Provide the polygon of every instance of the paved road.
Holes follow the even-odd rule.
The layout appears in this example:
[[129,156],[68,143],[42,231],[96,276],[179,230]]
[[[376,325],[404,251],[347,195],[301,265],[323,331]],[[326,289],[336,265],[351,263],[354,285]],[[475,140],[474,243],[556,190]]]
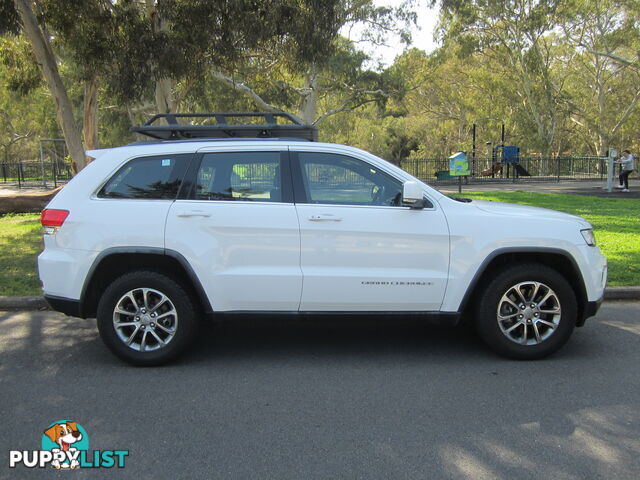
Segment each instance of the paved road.
[[[409,323],[382,322],[372,326],[323,321],[314,323],[241,322],[205,329],[195,350],[178,363],[163,368],[145,369],[129,367],[113,358],[98,340],[94,323],[47,312],[0,313],[0,401],[3,429],[0,438],[0,478],[90,478],[97,477],[148,479],[281,479],[550,478],[557,479],[638,478],[640,467],[640,303],[609,303],[553,358],[536,362],[507,361],[493,356],[465,329],[442,330]],[[84,469],[78,472],[8,470],[8,450],[38,448],[43,430],[50,422],[66,418],[80,422],[90,435],[91,449],[130,449],[125,470],[119,472]]]
[[[636,179],[630,180],[630,192],[623,192],[615,187],[618,183],[617,176],[614,180],[614,188],[612,193],[602,189],[606,185],[606,181],[567,181],[557,182],[527,181],[491,183],[476,183],[468,185],[463,185],[463,197],[465,192],[517,191],[521,191],[545,193],[576,194],[576,195],[593,196],[604,198],[613,198],[640,199],[640,189]],[[458,195],[458,186],[452,184],[440,185],[436,184],[432,185],[443,193]]]

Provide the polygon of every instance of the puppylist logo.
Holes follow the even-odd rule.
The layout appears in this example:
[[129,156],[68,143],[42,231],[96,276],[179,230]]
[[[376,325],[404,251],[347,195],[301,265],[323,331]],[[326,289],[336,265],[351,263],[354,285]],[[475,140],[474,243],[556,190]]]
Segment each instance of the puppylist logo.
[[87,432],[79,423],[66,420],[60,420],[49,425],[42,434],[40,450],[10,450],[9,468],[15,468],[20,464],[28,468],[44,468],[50,466],[56,469],[64,469],[73,470],[81,468],[125,468],[125,459],[129,454],[129,450],[97,450],[89,451],[89,440]]

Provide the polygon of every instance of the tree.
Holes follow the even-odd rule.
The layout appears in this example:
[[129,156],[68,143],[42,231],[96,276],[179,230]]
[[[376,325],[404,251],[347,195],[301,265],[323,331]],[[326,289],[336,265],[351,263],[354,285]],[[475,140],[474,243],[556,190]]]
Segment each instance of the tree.
[[[261,23],[272,24],[291,24],[286,35],[265,36],[264,41],[254,43],[253,47],[237,50],[231,61],[214,56],[210,62],[193,60],[209,69],[204,75],[209,75],[250,99],[258,110],[274,112],[294,108],[300,121],[316,125],[335,113],[351,111],[370,102],[384,102],[389,95],[387,78],[375,72],[362,68],[367,56],[356,51],[352,45],[338,37],[338,31],[345,25],[351,23],[366,23],[370,28],[366,30],[369,36],[378,35],[390,30],[401,30],[400,25],[415,20],[413,12],[404,4],[395,9],[374,6],[372,0],[336,0],[330,1],[303,0],[284,2],[279,8],[272,8],[262,14],[267,17]],[[320,113],[318,108],[329,97],[339,100]],[[175,16],[180,18],[180,9],[171,9],[172,25],[176,26]]]
[[535,128],[541,150],[544,155],[550,154],[555,136],[558,117],[558,107],[562,80],[554,75],[555,50],[557,46],[557,36],[552,33],[564,20],[564,11],[560,8],[561,0],[534,0],[530,1],[514,0],[476,0],[465,2],[443,0],[440,27],[444,41],[454,40],[462,44],[468,53],[479,52],[492,58],[492,64],[507,74],[512,74],[517,81],[518,93]]
[[33,9],[34,3],[30,0],[15,0],[15,8],[19,16],[23,31],[31,43],[38,65],[55,101],[57,117],[63,132],[66,144],[71,157],[74,170],[78,171],[84,167],[86,163],[84,148],[80,131],[75,120],[71,103],[59,72],[57,62],[50,43],[50,37],[46,26],[38,22]]
[[606,155],[608,148],[640,102],[640,63],[636,64],[624,57],[633,55],[633,40],[637,43],[640,36],[635,25],[638,19],[624,4],[607,0],[585,0],[576,5],[572,21],[564,26],[565,37],[569,47],[566,55],[567,69],[571,81],[567,82],[567,101],[571,108],[571,120],[586,131],[592,140],[594,150],[600,155]]

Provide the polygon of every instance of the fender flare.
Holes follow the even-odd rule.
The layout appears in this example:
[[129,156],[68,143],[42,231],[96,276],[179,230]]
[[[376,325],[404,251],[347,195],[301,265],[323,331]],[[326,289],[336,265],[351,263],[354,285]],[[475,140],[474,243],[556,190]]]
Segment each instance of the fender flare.
[[210,301],[198,277],[189,262],[183,255],[176,251],[168,249],[155,247],[112,247],[101,252],[94,260],[85,278],[80,297],[80,311],[84,313],[87,290],[94,276],[96,270],[102,261],[109,256],[120,254],[147,254],[168,256],[176,260],[182,266],[196,293],[202,304],[205,314],[209,314],[213,313]]
[[581,271],[575,259],[570,253],[565,250],[551,247],[504,247],[492,251],[482,262],[470,282],[458,308],[459,313],[464,312],[468,305],[480,279],[487,269],[491,262],[501,255],[514,253],[519,254],[526,254],[531,253],[561,255],[569,261],[572,267],[577,274],[577,286],[581,292],[575,292],[586,298],[586,288]]

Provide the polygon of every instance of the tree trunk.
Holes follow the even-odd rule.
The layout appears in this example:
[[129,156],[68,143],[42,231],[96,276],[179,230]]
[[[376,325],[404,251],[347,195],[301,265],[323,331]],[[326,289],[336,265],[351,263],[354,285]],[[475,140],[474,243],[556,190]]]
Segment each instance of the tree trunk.
[[298,116],[303,119],[304,123],[310,125],[314,124],[317,114],[318,86],[317,77],[317,73],[314,66],[311,66],[304,76],[304,84],[302,98],[299,107]]
[[56,104],[57,117],[63,132],[68,150],[71,156],[73,169],[77,172],[86,166],[85,152],[80,131],[73,116],[72,106],[65,87],[60,76],[55,58],[48,39],[38,24],[32,9],[30,0],[15,0],[15,5],[20,16],[24,31],[32,46],[39,67]]
[[84,142],[87,150],[97,149],[99,144],[98,141],[98,87],[99,83],[96,75],[95,75],[85,82],[84,99],[83,134]]
[[155,96],[158,113],[176,113],[176,103],[173,94],[173,89],[176,82],[172,79],[166,77],[156,81],[155,92]]
[[[156,79],[155,86],[155,97],[157,113],[175,113],[177,108],[174,96],[175,80],[171,78],[164,77]],[[167,22],[159,16],[157,9],[157,2],[154,0],[145,0],[146,15],[150,22],[154,33],[167,31],[169,26]]]

